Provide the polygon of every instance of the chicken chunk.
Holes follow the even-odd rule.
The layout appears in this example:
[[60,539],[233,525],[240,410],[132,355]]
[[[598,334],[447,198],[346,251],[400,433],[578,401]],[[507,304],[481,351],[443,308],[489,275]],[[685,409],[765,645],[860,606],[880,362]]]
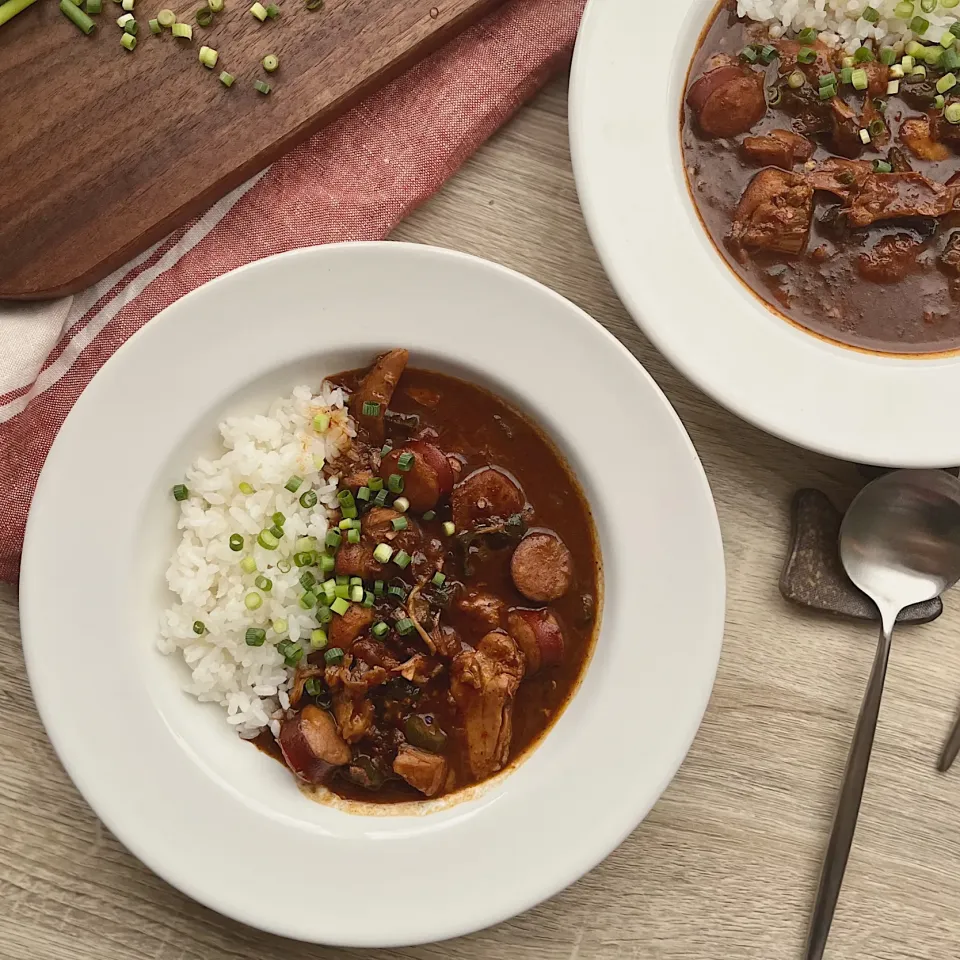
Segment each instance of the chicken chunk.
[[881,220],[907,217],[938,217],[950,212],[953,208],[957,189],[931,181],[920,173],[905,173],[872,174],[864,178],[858,189],[851,197],[845,210],[848,221],[853,227],[864,227]]
[[936,162],[947,159],[950,155],[949,149],[942,143],[934,139],[929,116],[907,118],[901,125],[898,135],[899,140],[907,147],[914,156],[921,160]]
[[735,212],[729,240],[733,249],[748,248],[763,249],[785,253],[798,254],[806,247],[813,214],[813,188],[802,174],[768,168],[757,173],[746,189]]
[[789,171],[795,164],[805,162],[813,155],[814,145],[806,138],[790,131],[777,129],[764,136],[756,137],[748,137],[743,140],[742,149],[747,158],[763,166],[776,166]]
[[434,796],[443,786],[447,778],[448,764],[444,757],[403,743],[400,748],[393,764],[394,772],[412,786],[428,797]]

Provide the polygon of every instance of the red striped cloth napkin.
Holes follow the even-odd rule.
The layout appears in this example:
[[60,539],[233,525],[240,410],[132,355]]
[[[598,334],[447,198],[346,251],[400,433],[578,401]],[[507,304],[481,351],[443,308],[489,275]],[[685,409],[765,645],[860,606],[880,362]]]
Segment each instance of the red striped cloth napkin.
[[339,241],[385,238],[404,216],[434,193],[489,136],[568,59],[586,0],[511,0],[506,4],[213,207],[120,270],[80,295],[42,304],[0,304],[0,579],[16,579],[29,503],[43,462],[58,430],[82,390],[114,351],[160,311],[204,282],[255,259],[307,245]]

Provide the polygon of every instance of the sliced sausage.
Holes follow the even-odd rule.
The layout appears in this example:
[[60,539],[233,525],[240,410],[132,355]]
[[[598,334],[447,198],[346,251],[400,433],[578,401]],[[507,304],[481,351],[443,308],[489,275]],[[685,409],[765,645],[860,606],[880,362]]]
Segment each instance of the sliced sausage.
[[487,631],[500,629],[502,621],[505,605],[501,599],[484,591],[470,590],[456,601],[456,606],[459,611],[468,616]]
[[[374,443],[381,444],[384,438],[384,416],[395,389],[409,359],[409,352],[405,349],[394,349],[378,357],[373,366],[361,382],[357,390],[350,398],[351,413],[361,428],[365,430]],[[374,403],[378,405],[376,415],[363,414],[363,403]]]
[[564,642],[562,630],[555,615],[550,610],[534,610],[515,608],[508,613],[507,622],[509,632],[524,654],[526,666],[525,676],[531,676],[537,673],[540,669],[557,665],[562,661],[564,652]]
[[[697,116],[698,123],[703,133],[712,138],[725,138],[748,132],[766,114],[766,104],[762,75],[747,70],[719,85],[706,97]],[[732,68],[720,68],[725,71]]]
[[686,101],[689,106],[698,116],[709,97],[718,89],[728,82],[743,76],[743,69],[738,65],[732,65],[728,64],[708,72],[701,76],[691,87],[687,94]]
[[289,768],[301,779],[309,783],[319,783],[328,778],[334,769],[347,763],[351,757],[351,750],[338,733],[334,719],[325,711],[313,705],[307,705],[300,713],[282,723],[278,742],[284,759]]
[[342,616],[335,616],[329,625],[327,633],[330,647],[338,647],[345,651],[371,626],[375,619],[374,609],[357,604],[352,604]]
[[447,760],[442,756],[403,743],[393,764],[394,772],[427,797],[433,797],[443,786],[447,777],[448,767]]
[[567,547],[555,533],[544,531],[534,531],[524,537],[514,551],[511,561],[511,576],[519,592],[534,602],[547,603],[564,595],[570,587],[573,571],[572,557]]
[[[410,440],[406,446],[417,458],[421,458],[436,472],[440,489],[440,497],[449,496],[455,481],[454,469],[448,457],[435,445],[424,440]],[[456,465],[459,472],[459,463],[455,461]]]
[[497,467],[483,467],[473,472],[454,488],[452,497],[453,521],[458,532],[489,524],[495,520],[506,520],[513,515],[524,512],[525,497],[519,485],[509,474]]
[[[380,469],[380,475],[386,484],[392,474],[399,475],[403,480],[403,488],[402,495],[409,501],[411,510],[420,513],[433,509],[437,504],[441,495],[441,483],[437,472],[422,454],[418,456],[417,452],[410,444],[395,449],[383,458]],[[408,454],[414,458],[408,470],[404,471],[399,468],[400,457]],[[448,466],[442,455],[444,466]]]

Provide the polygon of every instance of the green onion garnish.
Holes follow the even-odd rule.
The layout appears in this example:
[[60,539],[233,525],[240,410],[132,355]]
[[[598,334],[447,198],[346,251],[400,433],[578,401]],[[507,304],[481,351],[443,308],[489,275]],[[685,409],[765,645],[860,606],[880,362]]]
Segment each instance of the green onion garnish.
[[384,486],[383,480],[379,477],[373,477],[369,480],[367,485],[371,491],[375,493],[381,491]]
[[437,571],[434,575],[431,582],[436,586],[442,586],[446,579],[445,575],[441,572]]
[[412,452],[406,451],[399,456],[397,466],[401,471],[408,472],[411,468],[415,460],[415,456]]
[[205,46],[201,46],[199,53],[199,62],[208,69],[213,69],[217,63],[218,57],[218,51],[212,48]]
[[317,595],[311,591],[306,591],[299,599],[299,604],[303,609],[308,610],[317,605]]
[[196,21],[199,26],[204,27],[208,27],[213,22],[214,14],[209,6],[205,6],[196,12]]
[[851,81],[855,89],[862,91],[867,89],[869,85],[869,79],[866,70],[861,68],[853,70]]
[[252,611],[258,609],[262,604],[263,600],[259,593],[251,592],[246,595],[244,599],[244,603],[247,609]]
[[202,621],[198,620],[193,623],[193,632],[198,635],[203,635],[206,630],[205,624]]
[[379,543],[374,551],[374,559],[380,563],[387,563],[393,555],[393,549],[387,543]]
[[229,539],[229,545],[231,550],[238,552],[243,549],[244,543],[244,536],[237,534],[232,534]]
[[873,139],[882,135],[886,132],[886,126],[883,120],[878,118],[871,121],[868,127],[869,133]]
[[395,531],[401,531],[407,529],[408,525],[408,520],[404,515],[391,519],[391,525]]
[[805,75],[800,71],[795,69],[789,76],[787,81],[788,85],[791,89],[799,89],[805,84]]
[[381,638],[389,632],[389,628],[388,624],[382,621],[378,621],[371,627],[371,632],[376,638]]
[[[157,19],[162,28],[171,28],[176,22],[176,14],[171,10],[166,8],[159,11],[157,15]],[[241,489],[245,485],[241,484]],[[250,492],[253,492],[251,487]]]
[[310,590],[317,582],[316,577],[309,571],[305,571],[299,578],[299,582],[305,590]]
[[247,482],[245,481],[238,484],[238,489],[242,494],[246,495],[250,495],[255,492],[255,488]]
[[[436,515],[435,511],[429,510],[422,515],[422,519],[429,522],[435,519]],[[957,1],[960,2],[960,0]]]
[[389,586],[387,593],[388,597],[394,597],[401,601],[406,599],[407,592],[405,586],[401,583],[396,583]]
[[[880,18],[880,12],[871,6],[867,6],[861,14],[861,18],[870,23],[876,23]],[[924,0],[920,1],[924,3]]]
[[264,644],[266,637],[266,632],[263,628],[251,627],[246,630],[245,637],[245,641],[248,646],[260,647]]
[[342,540],[341,534],[336,530],[328,530],[325,536],[324,542],[326,547],[331,550],[335,550],[340,547]]
[[817,58],[816,50],[810,47],[801,47],[797,54],[797,59],[799,63],[808,64],[815,62]]
[[315,491],[311,490],[308,490],[299,497],[299,502],[301,506],[308,509],[314,507],[318,501],[318,497]]
[[349,599],[351,587],[347,584],[337,584],[334,589],[334,594],[335,598]]
[[960,38],[960,20],[950,25],[949,30],[954,36]]
[[302,484],[304,479],[296,475],[292,475],[288,480],[284,486],[286,490],[292,493],[296,493]]
[[833,85],[827,85],[829,86],[820,87],[819,92],[819,96],[821,100],[828,100],[837,95],[837,88]]
[[288,628],[288,623],[286,619],[282,618],[277,618],[272,623],[273,630],[278,634],[286,633]]
[[740,52],[739,56],[745,61],[749,63],[755,63],[759,56],[753,46],[745,46]]
[[138,23],[134,18],[125,23],[124,26],[124,32],[134,36],[138,35]]
[[338,596],[330,605],[330,609],[336,614],[341,616],[346,613],[350,606],[350,605],[347,599]]
[[317,609],[316,614],[318,621],[322,624],[327,624],[332,620],[333,614],[329,608],[327,598],[322,594],[318,599],[320,604]]
[[258,536],[258,543],[264,548],[270,550],[276,549],[279,545],[279,537],[269,530],[262,530]]
[[172,35],[177,38],[188,39],[192,39],[192,28],[189,24],[181,23],[175,23],[172,27]]
[[319,565],[322,573],[329,573],[334,570],[336,561],[332,555],[328,554],[323,554],[319,560]]
[[294,564],[299,567],[310,566],[315,562],[315,555],[314,551],[302,551],[294,554],[293,559]]
[[925,50],[925,59],[927,64],[934,67],[939,66],[943,56],[944,50],[937,44],[936,46],[927,47]]
[[[381,405],[379,402],[371,401],[365,401],[362,405],[362,415],[372,417],[378,417],[380,414]],[[263,64],[266,70],[267,69],[265,57]],[[273,69],[276,69],[275,65]]]
[[894,9],[894,16],[899,19],[904,20],[909,20],[913,16],[915,7],[913,2],[909,2],[909,0],[903,0],[903,2],[898,2]]
[[317,678],[309,677],[304,684],[304,688],[308,695],[316,697],[321,696],[324,691],[323,685]]
[[356,544],[360,543],[360,531],[357,529],[351,529],[347,531],[347,542],[351,544]]
[[275,4],[272,3],[267,6],[266,10],[267,16],[272,19],[276,19],[280,14],[279,7]]
[[769,65],[772,61],[778,57],[778,52],[775,47],[768,45],[764,45],[759,51],[759,57],[762,62]]
[[342,663],[344,656],[344,651],[339,648],[335,647],[325,651],[324,655],[324,659],[327,664],[336,665]]
[[285,523],[286,519],[285,515],[281,512],[278,511],[273,514],[271,518],[274,524],[278,527],[282,529]]
[[954,124],[960,123],[960,102],[952,102],[946,106],[944,113],[944,117],[949,123]]
[[819,87],[830,86],[837,86],[837,78],[834,72],[821,75],[818,79]]
[[928,13],[934,12],[936,8],[938,0],[920,0],[921,10]]
[[316,650],[320,650],[326,647],[328,641],[326,632],[321,629],[316,629],[311,632],[310,641],[311,647]]
[[255,559],[251,556],[247,556],[241,560],[240,565],[241,569],[246,573],[252,573],[256,571],[257,567]]
[[851,84],[852,82],[853,68],[849,67],[845,67],[841,70],[840,81],[843,84]]
[[407,512],[409,510],[410,504],[408,499],[404,497],[398,497],[394,501],[393,508],[398,512],[402,514]]
[[939,78],[936,83],[936,88],[937,92],[943,94],[950,90],[957,85],[957,78],[955,74],[951,73],[947,73]]
[[938,95],[934,97],[933,104],[934,109],[938,110],[942,110],[945,105],[945,99],[942,95]]
[[338,492],[337,499],[341,506],[347,508],[355,506],[355,501],[353,495],[350,490],[345,489]]
[[262,575],[256,578],[255,583],[257,588],[264,592],[270,592],[272,589],[272,580]]
[[398,474],[391,474],[388,479],[387,485],[390,492],[397,494],[403,493],[404,483],[403,477]]
[[374,592],[375,596],[380,597],[384,596],[385,589],[385,585],[383,580],[375,580],[374,585]]
[[227,87],[231,87],[235,81],[235,77],[226,71],[222,71],[219,78],[222,84]]
[[322,587],[329,600],[333,600],[335,596],[335,590],[337,586],[336,580],[331,578],[323,582]]
[[453,536],[456,529],[454,523],[451,521],[446,521],[443,525],[443,532],[448,536]]
[[351,586],[358,585],[362,585],[363,581],[361,577],[357,576],[349,576],[344,580],[338,575],[337,580],[338,584],[343,582]]
[[365,486],[359,488],[357,492],[356,499],[362,502],[366,502],[370,500],[371,494],[369,487]]
[[[320,434],[326,431],[329,425],[329,417],[326,413],[320,412],[315,415],[312,422],[313,429]],[[261,6],[259,3],[254,6]]]
[[291,568],[291,562],[286,559],[280,559],[277,564],[278,569],[284,574],[290,572]]
[[401,636],[407,635],[415,629],[413,621],[407,618],[396,621],[395,628]]
[[382,507],[386,504],[388,496],[387,490],[383,489],[377,493],[372,502],[372,506]]
[[303,658],[303,648],[293,644],[293,648],[285,657],[285,663],[287,666],[294,667]]
[[855,63],[871,62],[875,60],[875,58],[870,48],[861,45],[853,54]]
[[172,487],[172,493],[175,500],[179,502],[187,499],[189,495],[189,491],[185,485],[179,484]]
[[875,173],[892,173],[892,166],[889,162],[877,159],[873,161],[873,169]]
[[393,562],[402,569],[405,569],[409,564],[411,560],[411,556],[404,550],[400,550],[393,556]]
[[153,34],[158,35],[161,33],[163,28],[157,19],[151,19],[149,22],[150,29]]
[[357,585],[349,588],[349,599],[356,603],[361,603],[364,598],[364,591],[362,586]]
[[928,29],[930,25],[928,20],[919,16],[914,16],[909,25],[911,30],[911,31],[919,35],[923,35]]
[[392,443],[388,440],[381,448],[381,457],[386,457],[393,449]]
[[880,50],[879,59],[885,65],[889,66],[895,63],[896,59],[896,53],[892,47],[886,46]]
[[[121,45],[127,50],[131,52],[135,49],[137,42],[136,36],[125,28],[125,31],[121,37]],[[126,26],[136,26],[135,22],[133,25],[129,24]]]
[[374,606],[375,600],[373,593],[370,591],[364,591],[362,604],[364,608],[369,608]]

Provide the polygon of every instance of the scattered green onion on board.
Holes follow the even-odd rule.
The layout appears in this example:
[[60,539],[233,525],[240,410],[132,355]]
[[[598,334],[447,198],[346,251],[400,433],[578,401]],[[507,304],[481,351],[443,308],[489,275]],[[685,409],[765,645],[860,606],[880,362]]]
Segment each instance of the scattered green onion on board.
[[177,38],[186,39],[192,39],[192,28],[189,24],[181,23],[174,23],[172,27],[172,35]]
[[266,7],[267,16],[271,19],[275,19],[279,17],[280,13],[279,7],[275,4],[271,3]]
[[222,71],[220,75],[219,79],[222,84],[226,87],[231,87],[235,81],[235,77],[226,71]]
[[306,5],[306,9],[310,11],[314,11],[323,8],[325,0],[307,0]]
[[202,27],[208,27],[214,21],[214,14],[209,6],[205,6],[197,11],[195,16],[197,24]]
[[256,18],[262,22],[267,18],[267,9],[259,2],[255,2],[250,9],[250,13]]
[[95,29],[95,23],[90,17],[69,0],[60,0],[59,8],[82,32],[88,35]]
[[128,12],[132,12],[134,8],[135,4],[135,0],[122,0],[121,7],[124,11]]
[[125,33],[135,37],[137,36],[139,28],[138,22],[134,19],[132,19],[125,24],[123,29]]
[[[262,65],[266,72],[271,73],[277,70],[279,65],[279,60],[277,56],[271,54],[263,58]],[[363,408],[365,413],[368,405],[365,402]]]
[[199,53],[199,60],[202,65],[209,69],[213,69],[216,65],[219,54],[215,49],[205,46],[201,46]]
[[207,5],[212,12],[217,13],[222,12],[224,8],[224,0],[209,0]]
[[133,14],[129,13],[123,13],[116,21],[117,25],[122,29],[125,28],[126,24],[134,20]]
[[[157,15],[157,19],[162,28],[171,28],[177,22],[175,13],[171,9],[164,8],[159,11]],[[241,491],[243,491],[244,484],[241,482],[240,487]]]
[[84,6],[85,12],[91,15],[99,15],[102,11],[102,0],[87,0]]
[[0,3],[0,25],[2,25],[20,13],[37,0],[7,0],[7,2]]
[[153,34],[157,35],[161,34],[163,29],[157,18],[149,20],[149,26]]

